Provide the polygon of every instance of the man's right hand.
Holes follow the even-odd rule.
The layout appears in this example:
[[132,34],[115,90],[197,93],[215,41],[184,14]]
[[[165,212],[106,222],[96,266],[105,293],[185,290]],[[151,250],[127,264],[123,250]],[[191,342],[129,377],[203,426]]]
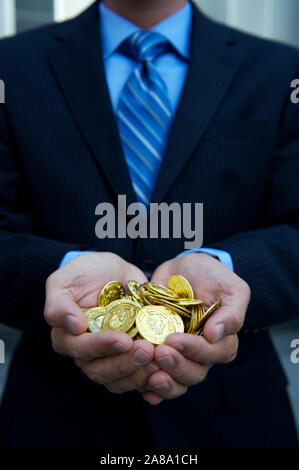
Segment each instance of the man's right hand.
[[148,377],[143,368],[153,360],[154,348],[149,342],[142,340],[134,341],[127,335],[121,332],[113,331],[106,331],[100,334],[92,334],[87,332],[87,322],[84,312],[97,305],[97,296],[106,283],[112,280],[116,280],[126,285],[127,281],[131,279],[141,283],[147,282],[147,278],[141,270],[112,253],[89,253],[83,254],[53,273],[47,280],[46,289],[45,319],[52,328],[52,342],[55,352],[72,357],[85,374],[92,380],[103,385],[113,393],[122,393],[126,391],[137,389],[145,385]]

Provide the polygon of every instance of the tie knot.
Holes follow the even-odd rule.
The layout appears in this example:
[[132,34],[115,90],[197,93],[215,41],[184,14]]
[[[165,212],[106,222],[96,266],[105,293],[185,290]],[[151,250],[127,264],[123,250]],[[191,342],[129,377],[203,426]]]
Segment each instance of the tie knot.
[[124,53],[129,56],[140,62],[145,61],[150,61],[155,60],[158,56],[162,54],[169,48],[170,44],[168,40],[162,35],[158,33],[151,31],[145,31],[141,30],[136,32],[127,39],[123,44],[122,48]]

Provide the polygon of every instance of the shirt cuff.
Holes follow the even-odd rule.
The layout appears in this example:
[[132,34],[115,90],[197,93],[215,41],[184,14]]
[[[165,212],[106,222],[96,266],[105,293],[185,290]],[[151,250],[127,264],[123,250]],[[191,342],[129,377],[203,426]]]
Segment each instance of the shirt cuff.
[[70,251],[65,254],[60,263],[59,268],[63,267],[63,266],[79,256],[84,253],[89,253],[89,251]]
[[184,254],[195,252],[203,252],[218,258],[221,263],[231,270],[234,271],[234,267],[231,255],[227,252],[222,250],[210,248],[198,248],[187,250],[181,253],[176,257],[178,257],[182,256]]

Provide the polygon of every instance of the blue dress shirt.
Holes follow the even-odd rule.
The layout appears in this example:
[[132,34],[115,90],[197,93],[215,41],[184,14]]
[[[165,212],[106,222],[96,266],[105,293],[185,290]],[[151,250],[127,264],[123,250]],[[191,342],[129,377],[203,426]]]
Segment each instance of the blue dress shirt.
[[[160,74],[168,88],[168,93],[174,114],[177,108],[185,81],[187,72],[190,53],[190,36],[192,24],[192,7],[189,2],[177,12],[151,28],[151,30],[159,33],[165,36],[173,46],[172,50],[160,56],[154,61],[157,72]],[[105,72],[109,91],[113,108],[116,111],[120,94],[124,85],[133,71],[137,64],[134,60],[118,52],[118,48],[124,40],[140,29],[140,28],[106,7],[102,1],[99,5],[100,15],[100,28]]]
[[[170,51],[162,55],[155,60],[155,66],[157,71],[163,79],[168,89],[168,94],[172,107],[174,116],[179,102],[184,85],[188,68],[190,53],[190,40],[192,24],[192,7],[189,0],[180,10],[162,21],[151,28],[151,30],[164,35],[173,46]],[[122,17],[105,6],[103,2],[99,2],[100,30],[105,73],[113,109],[116,111],[121,91],[137,64],[134,60],[120,53],[118,49],[122,42],[128,37],[141,28]],[[178,256],[190,252],[205,252],[218,258],[224,265],[233,270],[233,265],[231,256],[226,252],[217,249],[205,248],[199,248],[185,251]],[[83,252],[73,251],[65,255],[60,265],[62,266],[82,253]]]

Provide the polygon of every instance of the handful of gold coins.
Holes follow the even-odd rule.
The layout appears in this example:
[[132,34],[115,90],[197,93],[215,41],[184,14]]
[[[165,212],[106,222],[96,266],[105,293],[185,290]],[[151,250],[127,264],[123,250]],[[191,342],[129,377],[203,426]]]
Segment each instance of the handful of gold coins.
[[112,281],[105,285],[98,297],[98,307],[92,308],[85,312],[88,322],[88,328],[90,332],[100,332],[108,330],[121,331],[128,334],[132,339],[145,339],[155,345],[162,344],[168,335],[175,332],[188,333],[195,335],[202,335],[205,324],[208,319],[221,305],[220,299],[205,311],[202,301],[194,298],[192,287],[182,275],[174,274],[169,278],[168,287],[151,282],[140,284],[132,280],[127,285],[131,295],[126,295],[123,285],[117,281]]

